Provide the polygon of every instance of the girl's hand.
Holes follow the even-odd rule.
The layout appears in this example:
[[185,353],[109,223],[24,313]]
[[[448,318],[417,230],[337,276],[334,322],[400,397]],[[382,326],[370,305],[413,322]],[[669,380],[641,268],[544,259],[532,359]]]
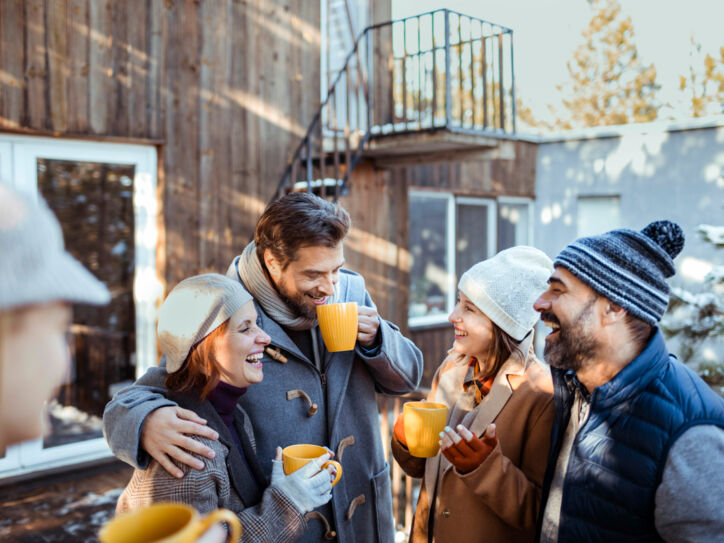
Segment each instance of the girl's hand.
[[497,437],[495,431],[495,424],[489,424],[481,440],[462,425],[457,425],[457,432],[448,426],[440,434],[441,439],[440,444],[441,452],[460,473],[469,473],[481,465],[495,447],[497,443]]

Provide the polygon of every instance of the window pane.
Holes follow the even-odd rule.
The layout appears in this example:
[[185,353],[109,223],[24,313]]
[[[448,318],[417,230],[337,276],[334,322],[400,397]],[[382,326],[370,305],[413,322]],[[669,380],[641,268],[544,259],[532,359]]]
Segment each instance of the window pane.
[[110,304],[104,307],[74,305],[70,340],[71,362],[70,371],[57,399],[49,406],[51,430],[43,443],[46,448],[73,442],[102,437],[101,420],[104,407],[111,397],[111,385],[134,378],[135,336],[135,312],[133,294],[134,261],[133,166],[112,164],[42,159],[37,160],[38,188],[61,223],[67,250],[107,286],[113,295]]
[[577,237],[596,235],[621,227],[620,204],[620,196],[578,196],[577,219]]
[[417,194],[410,194],[410,250],[412,259],[410,277],[410,298],[409,317],[419,317],[438,314],[446,314],[448,309],[446,303],[449,280],[447,252],[447,199]]
[[497,242],[497,250],[500,251],[518,245],[530,245],[529,232],[529,203],[511,203],[499,202]]
[[457,279],[473,265],[488,257],[488,215],[491,211],[487,205],[459,204],[457,208],[457,220],[455,241],[456,245],[456,261]]

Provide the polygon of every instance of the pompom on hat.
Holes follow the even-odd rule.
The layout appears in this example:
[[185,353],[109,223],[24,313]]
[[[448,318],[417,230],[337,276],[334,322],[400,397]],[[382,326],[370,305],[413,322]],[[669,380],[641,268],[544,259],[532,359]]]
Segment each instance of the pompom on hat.
[[174,373],[180,369],[194,346],[227,320],[246,303],[253,299],[238,281],[219,274],[209,273],[190,277],[182,281],[173,288],[159,310],[158,325],[158,338],[161,349],[166,357],[166,369],[168,373]]
[[525,246],[517,246],[502,251],[490,258],[476,264],[464,273],[459,282],[458,288],[489,318],[500,328],[518,342],[523,340],[535,325],[539,318],[538,312],[534,310],[533,305],[538,296],[547,288],[547,282],[553,271],[552,263],[549,257],[536,248]]
[[57,301],[103,305],[110,301],[110,293],[104,284],[96,278],[79,262],[65,250],[62,231],[59,223],[41,196],[34,197],[19,192],[7,185],[0,183],[0,311],[8,310],[19,307]]
[[674,275],[676,270],[673,260],[684,248],[685,238],[680,225],[668,220],[660,220],[651,223],[639,232],[627,229],[618,229],[596,236],[581,238],[564,248],[554,262],[554,266],[564,268],[596,292],[621,307],[634,316],[652,325],[656,325],[667,309],[670,291],[666,279]]

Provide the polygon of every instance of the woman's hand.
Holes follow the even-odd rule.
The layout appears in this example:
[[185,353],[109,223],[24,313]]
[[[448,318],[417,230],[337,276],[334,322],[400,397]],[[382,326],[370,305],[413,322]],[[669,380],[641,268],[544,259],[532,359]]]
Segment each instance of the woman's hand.
[[218,433],[206,425],[206,420],[198,416],[195,412],[175,406],[166,406],[155,410],[147,416],[142,426],[141,439],[141,447],[163,467],[171,475],[178,478],[183,477],[183,472],[174,464],[173,459],[196,469],[203,469],[204,463],[189,453],[194,453],[209,458],[213,458],[215,454],[213,450],[188,435],[197,435],[214,440],[218,439]]
[[313,459],[296,471],[288,475],[284,473],[281,448],[277,447],[276,456],[272,463],[271,486],[280,489],[294,504],[301,513],[305,514],[330,501],[331,497],[332,482],[336,476],[336,470],[331,464],[325,468],[321,467],[332,457],[331,451],[317,458]]
[[497,437],[495,431],[495,424],[489,424],[481,440],[462,425],[457,426],[458,432],[447,426],[440,434],[441,439],[440,444],[441,452],[460,473],[469,473],[482,464],[497,444]]

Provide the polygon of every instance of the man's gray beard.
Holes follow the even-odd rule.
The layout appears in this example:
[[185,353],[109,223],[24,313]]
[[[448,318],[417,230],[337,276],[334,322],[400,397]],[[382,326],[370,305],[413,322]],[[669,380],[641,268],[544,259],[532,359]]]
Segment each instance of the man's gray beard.
[[589,319],[593,310],[594,298],[581,311],[575,320],[575,323],[565,330],[561,327],[554,342],[546,341],[544,351],[544,359],[550,365],[565,370],[572,370],[576,372],[585,367],[587,362],[595,357],[599,344],[597,339],[585,331],[584,326]]

